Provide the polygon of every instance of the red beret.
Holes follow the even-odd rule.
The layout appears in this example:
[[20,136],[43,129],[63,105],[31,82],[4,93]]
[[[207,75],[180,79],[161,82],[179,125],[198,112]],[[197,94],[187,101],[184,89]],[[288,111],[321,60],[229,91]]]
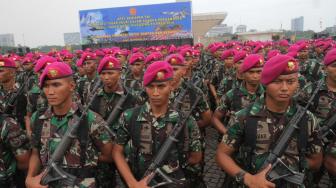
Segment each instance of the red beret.
[[336,49],[335,49],[328,51],[326,55],[325,56],[324,60],[324,64],[327,66],[335,62],[336,62]]
[[15,63],[12,59],[8,58],[1,58],[0,61],[0,67],[11,68],[16,68],[16,64]]
[[70,53],[67,53],[63,55],[63,59],[73,59],[74,57],[74,55]]
[[291,51],[286,54],[286,55],[290,56],[294,58],[296,58],[298,54],[298,52],[296,51]]
[[54,62],[46,66],[46,68],[44,69],[40,78],[40,84],[39,82],[40,87],[43,87],[44,81],[47,79],[51,80],[64,78],[72,75],[73,73],[71,68],[68,64],[61,62]]
[[84,62],[88,60],[97,60],[97,58],[96,54],[90,52],[86,52],[82,54],[83,63]]
[[42,57],[37,61],[35,66],[34,68],[34,72],[37,73],[41,71],[44,67],[47,67],[45,66],[54,62],[56,62],[56,59],[53,57],[48,56],[44,56]]
[[273,57],[277,55],[280,55],[282,53],[278,50],[270,50],[267,55],[267,59],[271,59]]
[[248,55],[244,60],[240,68],[240,73],[242,73],[246,72],[251,69],[253,68],[257,68],[265,66],[264,65],[264,60],[263,56],[262,56],[258,54],[250,54],[252,55]]
[[303,43],[299,45],[298,48],[298,52],[302,51],[303,50],[308,50],[309,46],[307,45],[309,44]]
[[121,70],[121,65],[120,61],[116,58],[115,57],[107,56],[108,57],[104,57],[100,62],[97,69],[98,74],[99,74],[104,70]]
[[247,57],[247,55],[248,55],[246,51],[240,51],[236,53],[234,57],[234,63],[237,63]]
[[82,67],[83,65],[83,59],[81,58],[77,60],[76,63],[77,68],[78,67]]
[[165,60],[167,62],[173,66],[176,65],[182,66],[186,65],[185,62],[185,60],[183,56],[179,54],[172,54],[168,56],[167,56]]
[[173,76],[173,70],[172,66],[168,63],[164,61],[157,61],[149,65],[144,74],[143,85],[146,86],[152,82],[155,81],[166,81],[172,78]]
[[271,59],[266,62],[263,68],[261,76],[261,83],[265,85],[266,85],[270,83],[281,75],[284,75],[298,72],[299,68],[299,66],[297,62],[293,57],[285,55],[278,55],[271,58]]
[[100,57],[104,57],[105,55],[105,53],[101,50],[96,50],[95,52],[96,56]]
[[192,51],[194,51],[190,48],[184,48],[186,49],[181,49],[180,54],[184,57],[189,57],[193,55]]
[[257,45],[253,50],[253,54],[254,52],[256,54],[257,53],[265,47],[261,44]]
[[291,45],[288,49],[288,52],[294,52],[292,51],[298,52],[299,50],[299,46],[294,44],[295,45]]
[[280,46],[287,47],[289,46],[289,42],[286,40],[281,40],[279,43]]
[[114,55],[116,56],[119,55],[128,56],[128,51],[125,49],[121,50],[116,50]]
[[145,60],[145,65],[151,64],[153,61],[160,61],[163,57],[163,55],[159,52],[153,52],[147,56]]
[[219,44],[218,44],[211,47],[210,50],[211,53],[214,53],[219,50],[222,49],[224,50],[225,48],[225,44],[221,44],[223,43]]
[[22,64],[31,63],[35,63],[34,59],[32,58],[34,57],[27,56],[29,57],[25,57],[22,62]]
[[177,48],[176,49],[175,45],[171,45],[169,48],[168,53],[171,54],[176,52]]
[[230,57],[234,57],[234,51],[232,50],[227,50],[223,51],[223,53],[221,55],[220,59],[223,60],[224,60]]
[[136,62],[144,62],[145,58],[144,54],[143,54],[139,52],[137,53],[132,54],[129,60],[129,64],[132,65]]

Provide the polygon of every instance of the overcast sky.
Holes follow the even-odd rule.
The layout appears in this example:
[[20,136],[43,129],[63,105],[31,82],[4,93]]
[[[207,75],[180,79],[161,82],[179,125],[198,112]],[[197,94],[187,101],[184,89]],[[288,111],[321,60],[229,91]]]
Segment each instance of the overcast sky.
[[[79,32],[79,10],[88,9],[115,7],[173,2],[175,0],[92,0],[0,0],[0,34],[10,33],[14,33],[16,44],[27,45],[34,47],[41,45],[64,45],[63,37],[63,33],[68,32]],[[290,29],[290,22],[292,18],[304,16],[304,30],[310,29],[321,32],[320,23],[322,20],[322,28],[336,25],[336,0],[193,0],[193,13],[218,12],[227,12],[228,15],[224,23],[235,27],[240,24],[245,24],[250,29],[264,30],[275,29],[280,29],[282,24],[282,29]]]

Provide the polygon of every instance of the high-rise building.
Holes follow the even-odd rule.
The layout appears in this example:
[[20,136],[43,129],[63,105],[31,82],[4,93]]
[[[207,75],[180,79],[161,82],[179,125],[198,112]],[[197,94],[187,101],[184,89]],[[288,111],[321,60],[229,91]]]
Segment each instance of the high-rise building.
[[210,37],[219,36],[225,34],[232,34],[233,32],[233,27],[231,26],[225,25],[227,24],[220,24],[222,25],[218,25],[211,28],[206,35]]
[[304,31],[304,18],[302,15],[301,17],[295,18],[291,20],[291,31]]
[[64,41],[65,45],[80,45],[80,34],[79,32],[75,32],[73,33],[64,33]]
[[15,46],[14,37],[14,35],[12,34],[0,34],[0,46],[13,47]]
[[247,30],[247,26],[245,25],[238,25],[236,28],[236,33],[245,33]]

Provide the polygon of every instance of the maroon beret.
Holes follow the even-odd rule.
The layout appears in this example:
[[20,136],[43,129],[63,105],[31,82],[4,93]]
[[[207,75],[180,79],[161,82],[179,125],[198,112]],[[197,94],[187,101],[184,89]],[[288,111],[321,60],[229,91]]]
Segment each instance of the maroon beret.
[[327,66],[335,62],[336,62],[336,49],[331,49],[333,50],[328,51],[326,55],[325,56],[324,60],[324,64]]
[[182,66],[186,65],[184,57],[180,54],[172,54],[168,56],[167,56],[165,60],[167,62],[173,66],[176,65]]
[[97,69],[98,74],[99,74],[104,70],[121,70],[121,65],[120,61],[116,58],[115,57],[107,56],[108,57],[104,57],[100,62]]
[[56,62],[56,58],[49,56],[45,56],[41,57],[39,60],[38,59],[34,68],[34,72],[37,73],[41,71],[43,69],[48,65],[54,62]]
[[232,50],[224,50],[226,51],[222,51],[224,52],[222,53],[220,58],[222,61],[230,57],[233,57],[234,55],[234,51]]
[[129,64],[132,65],[136,62],[144,62],[145,58],[144,54],[139,52],[132,54],[129,60]]
[[265,85],[269,84],[270,83],[281,75],[291,74],[294,73],[298,72],[299,68],[298,62],[292,57],[291,56],[283,55],[278,55],[273,57],[265,63],[261,75],[261,83]]
[[247,57],[247,55],[248,55],[246,51],[240,51],[236,53],[234,57],[234,63],[237,63]]
[[72,69],[71,68],[68,64],[61,62],[53,62],[45,67],[40,78],[40,84],[39,82],[40,87],[43,87],[44,81],[47,79],[52,80],[59,79],[71,76],[73,73]]
[[146,86],[154,81],[162,82],[171,79],[173,76],[173,70],[172,66],[168,63],[164,61],[156,61],[149,65],[144,74],[143,85]]
[[264,65],[264,60],[263,56],[262,56],[258,54],[250,54],[252,55],[248,55],[244,60],[240,68],[240,73],[242,73],[246,72],[251,69],[253,68],[257,68],[265,66]]
[[8,58],[1,58],[0,61],[0,67],[9,68],[16,68],[15,60],[14,62],[12,59]]

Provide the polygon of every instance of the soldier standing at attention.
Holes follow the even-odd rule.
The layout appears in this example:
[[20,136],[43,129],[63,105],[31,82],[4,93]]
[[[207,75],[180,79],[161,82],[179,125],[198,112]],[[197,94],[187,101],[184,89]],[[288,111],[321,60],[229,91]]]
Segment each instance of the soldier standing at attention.
[[[217,161],[221,168],[229,175],[235,179],[229,187],[241,187],[245,185],[249,187],[295,187],[295,186],[281,179],[274,182],[271,182],[266,179],[266,174],[271,168],[270,164],[264,169],[260,169],[268,155],[268,152],[274,148],[281,134],[286,128],[289,121],[296,113],[299,107],[292,98],[298,86],[298,75],[299,67],[294,58],[284,55],[278,55],[266,62],[261,75],[261,83],[266,86],[265,96],[261,97],[248,107],[236,113],[234,117],[230,120],[228,133],[223,136],[223,140],[219,145],[217,151]],[[318,170],[322,162],[322,145],[320,140],[316,136],[315,132],[317,127],[316,118],[311,112],[307,111],[299,123],[299,127],[289,141],[286,149],[281,157],[283,161],[291,170],[305,172],[306,169],[313,170]],[[234,152],[239,152],[238,156],[242,156],[243,160],[235,159],[231,156],[236,156]],[[241,164],[235,162],[240,160]]]
[[[173,69],[168,63],[159,61],[150,65],[145,72],[143,85],[149,98],[147,102],[143,105],[132,109],[126,110],[122,115],[116,125],[117,129],[117,139],[112,154],[114,160],[120,173],[124,179],[128,187],[133,188],[149,188],[148,177],[142,178],[146,170],[150,164],[171,131],[178,121],[180,116],[178,112],[169,107],[169,97],[173,89],[171,85],[171,80],[173,77]],[[166,157],[161,169],[169,176],[180,180],[185,180],[185,176],[182,169],[182,165],[191,165],[198,164],[202,159],[200,134],[198,126],[193,118],[189,117],[182,133],[179,138],[179,142],[173,145]],[[187,182],[185,182],[183,187],[188,187]]]
[[215,127],[222,135],[226,133],[227,129],[226,126],[229,119],[231,115],[244,108],[245,108],[252,103],[259,97],[264,94],[264,89],[260,82],[262,68],[264,65],[264,59],[261,55],[257,54],[252,54],[247,56],[243,62],[241,66],[239,71],[244,81],[242,83],[239,88],[234,88],[229,91],[221,98],[219,107],[217,107],[213,117],[213,124]]
[[[29,168],[26,180],[26,184],[28,188],[45,187],[40,184],[43,175],[42,170],[47,166],[51,156],[57,147],[63,147],[59,143],[69,127],[73,125],[75,119],[81,116],[83,109],[80,104],[73,101],[73,93],[75,90],[75,83],[72,77],[73,73],[69,65],[61,62],[54,62],[45,68],[40,78],[40,85],[47,98],[49,106],[45,112],[35,112],[32,117],[31,123],[33,128],[32,143],[33,147],[32,151],[32,155],[29,162]],[[95,181],[96,169],[98,161],[105,162],[112,162],[111,154],[112,148],[112,139],[108,132],[108,128],[104,120],[97,114],[89,110],[82,120],[76,135],[60,163],[59,167],[66,172],[75,176],[76,180],[75,187],[92,188],[97,187]],[[66,181],[62,180],[52,182],[48,187],[66,187]]]

